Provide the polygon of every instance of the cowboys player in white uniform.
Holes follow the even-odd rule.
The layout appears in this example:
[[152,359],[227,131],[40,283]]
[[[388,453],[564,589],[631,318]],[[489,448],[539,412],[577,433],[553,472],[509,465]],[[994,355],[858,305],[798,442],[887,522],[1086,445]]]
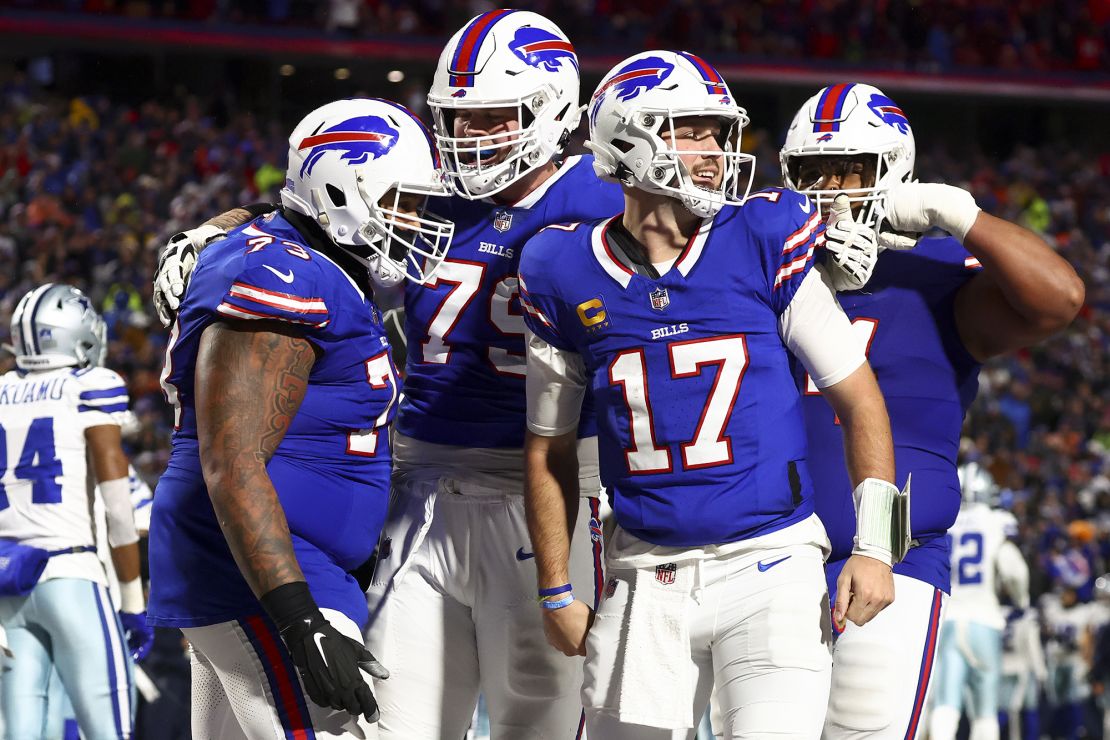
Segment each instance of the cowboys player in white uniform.
[[[959,471],[964,500],[955,524],[949,529],[952,540],[952,590],[940,636],[937,679],[929,728],[932,740],[954,740],[962,708],[969,715],[972,740],[996,740],[999,736],[998,713],[1002,663],[1002,635],[1006,620],[997,594],[1000,589],[1005,591],[1014,605],[1021,609],[1029,606],[1029,570],[1019,549],[1009,538],[1017,535],[1017,523],[1012,514],[991,506],[997,487],[990,473],[977,462],[962,465]],[[972,700],[964,706],[965,688]]]
[[[106,345],[104,324],[85,295],[68,285],[47,284],[30,291],[18,304],[11,322],[17,369],[0,377],[0,437],[4,449],[0,513],[0,538],[44,551],[49,559],[36,582],[17,584],[9,571],[4,574],[0,614],[14,656],[2,684],[7,738],[38,738],[46,721],[48,684],[55,668],[71,700],[84,738],[129,738],[133,721],[133,683],[129,639],[138,644],[147,638],[138,546],[128,479],[128,463],[120,445],[120,424],[129,399],[121,376],[101,366]],[[100,486],[107,519],[107,538],[120,588],[120,605],[110,597],[104,568],[98,558],[92,520],[90,478]],[[9,553],[9,557],[27,557],[31,552]]]

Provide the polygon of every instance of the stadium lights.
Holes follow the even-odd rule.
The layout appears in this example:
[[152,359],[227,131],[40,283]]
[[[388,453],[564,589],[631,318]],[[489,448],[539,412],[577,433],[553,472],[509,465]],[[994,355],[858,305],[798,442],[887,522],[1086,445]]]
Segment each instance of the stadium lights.
[[344,67],[340,67],[334,71],[334,75],[335,79],[340,80],[345,80],[349,78],[351,74],[349,69]]
[[399,83],[403,81],[405,77],[404,72],[400,70],[390,70],[387,75],[387,80],[392,83]]
[[284,64],[280,66],[279,71],[282,76],[288,77],[293,75],[296,71],[295,67],[291,64]]

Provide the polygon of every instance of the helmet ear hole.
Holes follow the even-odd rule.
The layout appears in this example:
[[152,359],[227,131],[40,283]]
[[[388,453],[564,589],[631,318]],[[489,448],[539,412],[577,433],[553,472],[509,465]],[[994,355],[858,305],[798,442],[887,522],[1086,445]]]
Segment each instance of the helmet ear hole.
[[614,138],[611,142],[612,146],[625,154],[629,153],[634,148],[634,144],[624,139]]
[[346,198],[345,194],[341,189],[330,183],[326,183],[326,190],[328,195],[334,206],[339,207],[344,207],[346,204]]

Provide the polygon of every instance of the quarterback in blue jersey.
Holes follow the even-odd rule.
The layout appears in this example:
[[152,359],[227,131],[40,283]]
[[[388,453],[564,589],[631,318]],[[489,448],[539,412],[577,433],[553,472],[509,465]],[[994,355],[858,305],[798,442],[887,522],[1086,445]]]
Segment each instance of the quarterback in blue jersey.
[[[911,532],[916,545],[894,569],[897,597],[894,605],[866,626],[850,625],[837,637],[826,738],[912,738],[920,734],[936,647],[936,636],[950,582],[949,549],[945,535],[956,517],[961,500],[956,464],[962,419],[975,396],[980,363],[989,357],[1036,342],[1067,325],[1083,301],[1083,287],[1072,268],[1033,233],[980,211],[969,193],[948,185],[911,183],[916,149],[909,121],[896,103],[873,86],[841,83],[823,89],[804,104],[790,126],[781,156],[785,182],[851,222],[877,226],[879,244],[887,248],[865,288],[840,292],[839,299],[867,351],[889,411],[900,483],[912,474]],[[803,378],[809,467],[815,485],[816,507],[833,543],[827,575],[833,589],[857,531],[841,451],[844,427],[808,378]],[[951,236],[918,236],[935,227]],[[848,201],[841,210],[833,200]]]
[[[527,514],[540,580],[545,632],[551,645],[567,655],[586,655],[583,697],[590,738],[690,739],[715,681],[726,737],[816,737],[823,723],[831,669],[829,608],[822,566],[828,542],[814,510],[799,392],[792,378],[790,356],[799,356],[845,421],[848,460],[866,527],[850,567],[852,596],[836,608],[864,624],[894,597],[890,573],[893,454],[882,396],[832,290],[812,268],[815,249],[829,239],[807,197],[776,188],[747,196],[752,158],[740,152],[740,129],[748,122],[717,70],[694,54],[652,50],[627,59],[605,76],[589,105],[590,140],[599,176],[623,183],[625,212],[605,220],[551,226],[528,242],[520,263],[521,292],[529,328],[528,361]],[[601,477],[612,499],[618,529],[607,544],[608,583],[593,620],[591,584],[581,584],[567,568],[577,494],[575,433],[587,387],[596,398]]]
[[429,132],[405,108],[386,101],[355,99],[328,104],[307,115],[291,134],[284,209],[249,222],[203,252],[171,333],[162,385],[177,414],[171,461],[157,488],[150,530],[151,621],[181,628],[192,646],[193,732],[197,737],[312,737],[314,732],[349,738],[372,737],[378,712],[366,673],[383,680],[388,674],[362,644],[367,612],[362,588],[351,574],[369,559],[386,515],[391,462],[388,430],[400,389],[370,282],[428,279],[450,243],[451,225],[422,212],[427,196],[445,194]]

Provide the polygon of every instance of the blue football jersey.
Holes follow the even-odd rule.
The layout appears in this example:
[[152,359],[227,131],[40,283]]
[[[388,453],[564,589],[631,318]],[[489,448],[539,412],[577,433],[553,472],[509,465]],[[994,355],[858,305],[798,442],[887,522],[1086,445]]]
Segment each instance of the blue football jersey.
[[[839,300],[868,348],[868,356],[887,404],[895,448],[898,485],[904,485],[907,475],[912,473],[911,525],[914,538],[920,542],[894,570],[949,591],[949,553],[945,534],[957,516],[961,499],[956,462],[963,419],[977,392],[980,363],[971,357],[959,338],[954,315],[954,300],[958,289],[980,269],[979,264],[954,238],[924,238],[912,252],[886,251],[879,259],[872,277],[863,290],[839,294]],[[815,484],[817,510],[831,539],[833,550],[829,560],[830,583],[834,583],[842,562],[852,553],[855,522],[852,488],[844,462],[842,431],[831,408],[806,377],[805,417],[809,443],[809,465]]]
[[792,376],[790,356],[779,334],[779,320],[812,265],[814,246],[822,229],[816,211],[803,195],[777,189],[755,193],[743,207],[729,207],[702,225],[670,270],[655,280],[634,272],[615,256],[607,232],[613,219],[583,225],[548,227],[527,244],[521,261],[521,290],[529,327],[553,346],[580,354],[590,377],[597,409],[602,483],[609,489],[618,523],[637,537],[658,545],[688,547],[731,542],[771,532],[804,519],[813,512],[812,489],[807,467],[800,394]]
[[375,545],[387,508],[391,459],[387,432],[400,390],[382,323],[363,275],[353,268],[344,271],[331,257],[316,249],[278,212],[247,224],[202,252],[172,332],[162,384],[178,415],[171,459],[155,493],[150,532],[151,594],[149,613],[155,624],[183,627],[217,623],[257,612],[261,609],[236,565],[220,530],[201,474],[194,403],[195,364],[202,331],[215,321],[270,320],[297,328],[319,351],[301,405],[267,467],[287,518],[298,560],[318,605],[344,612],[361,626],[368,618],[364,595],[347,571],[367,561]]
[[[568,157],[557,174],[523,200],[511,206],[499,206],[489,200],[471,201],[462,198],[436,199],[431,204],[438,214],[455,222],[455,234],[449,254],[428,286],[407,285],[405,293],[407,355],[405,389],[396,427],[402,434],[429,443],[475,447],[523,447],[525,423],[525,345],[517,276],[521,250],[527,240],[548,224],[612,216],[624,207],[620,187],[600,181],[593,172],[591,156]],[[596,433],[591,414],[585,414],[578,435],[585,437]],[[552,262],[546,269],[562,270],[564,259]]]

